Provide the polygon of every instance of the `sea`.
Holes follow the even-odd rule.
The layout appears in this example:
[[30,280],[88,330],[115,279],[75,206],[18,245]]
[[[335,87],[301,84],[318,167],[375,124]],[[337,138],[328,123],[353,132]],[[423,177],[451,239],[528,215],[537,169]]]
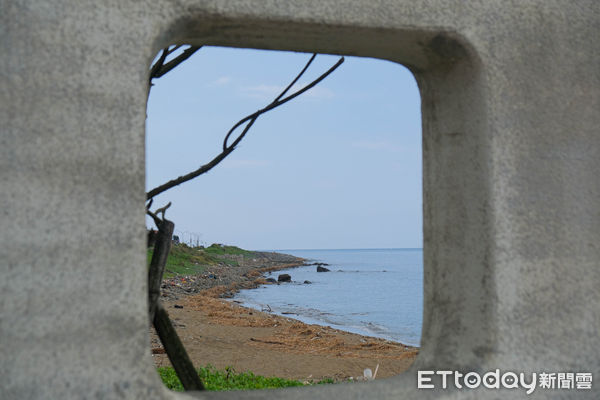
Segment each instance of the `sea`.
[[304,258],[309,263],[326,263],[330,272],[316,272],[317,267],[313,265],[272,272],[268,277],[276,278],[281,273],[291,274],[292,282],[275,285],[265,285],[255,289],[240,291],[233,299],[248,307],[260,310],[266,310],[308,323],[323,325],[346,331],[395,341],[414,346],[420,346],[423,305],[423,249],[321,249],[317,250],[274,250],[280,252]]

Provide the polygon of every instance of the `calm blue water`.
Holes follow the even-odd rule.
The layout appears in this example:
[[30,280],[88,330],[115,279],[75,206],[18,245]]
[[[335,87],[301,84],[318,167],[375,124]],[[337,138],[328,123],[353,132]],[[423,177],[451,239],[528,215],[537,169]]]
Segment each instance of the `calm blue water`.
[[[315,265],[273,272],[271,276],[276,279],[278,274],[287,273],[291,275],[293,282],[279,285],[267,285],[253,290],[243,290],[234,298],[247,306],[257,309],[263,309],[268,305],[275,314],[282,314],[309,323],[331,326],[335,328],[365,335],[386,338],[409,345],[419,346],[421,337],[423,290],[422,280],[423,272],[423,249],[353,249],[351,250],[276,250],[280,252],[290,254],[310,260],[327,263],[331,272],[317,273]],[[313,284],[302,284],[306,279]]]

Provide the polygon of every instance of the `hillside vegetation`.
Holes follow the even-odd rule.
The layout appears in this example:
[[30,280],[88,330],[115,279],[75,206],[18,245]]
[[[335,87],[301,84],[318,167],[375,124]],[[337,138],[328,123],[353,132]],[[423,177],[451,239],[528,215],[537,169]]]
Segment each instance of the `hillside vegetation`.
[[[178,244],[173,244],[165,267],[164,278],[170,278],[177,275],[195,275],[203,272],[206,267],[222,265],[237,266],[239,263],[238,258],[252,258],[256,253],[234,246],[217,244],[213,244],[208,247],[191,247],[183,243]],[[148,265],[153,255],[153,248],[147,249]]]

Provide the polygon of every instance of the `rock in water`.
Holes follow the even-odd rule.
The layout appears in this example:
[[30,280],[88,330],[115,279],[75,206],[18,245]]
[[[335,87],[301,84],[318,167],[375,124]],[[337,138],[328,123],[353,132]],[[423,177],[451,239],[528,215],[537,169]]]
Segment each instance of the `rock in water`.
[[282,274],[278,275],[278,280],[280,282],[291,282],[291,276],[288,274]]
[[317,272],[329,272],[330,270],[326,268],[321,266],[317,266]]
[[277,281],[273,278],[267,278],[266,281],[270,283],[276,283]]

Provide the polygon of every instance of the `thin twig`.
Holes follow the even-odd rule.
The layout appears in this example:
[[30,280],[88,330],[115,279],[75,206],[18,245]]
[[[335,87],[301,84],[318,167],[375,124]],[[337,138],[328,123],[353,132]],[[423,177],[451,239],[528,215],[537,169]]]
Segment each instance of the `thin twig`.
[[169,53],[169,52],[168,48],[162,49],[162,53],[160,57],[151,68],[150,70],[149,77],[149,82],[151,86],[152,84],[152,79],[154,79],[159,71],[162,67]]
[[[245,117],[236,123],[229,131],[224,139],[222,152],[215,157],[208,163],[203,165],[196,170],[172,180],[151,190],[147,194],[147,200],[151,199],[157,195],[178,185],[194,178],[209,171],[217,165],[232,152],[244,137],[259,116],[271,110],[284,104],[307,91],[316,85],[328,76],[344,62],[344,57],[342,57],[332,67],[309,84],[286,97],[281,98],[305,71],[313,60],[315,56],[314,54],[298,76],[294,80],[275,100],[265,107]],[[232,144],[228,145],[227,142],[233,131],[247,121],[248,123],[242,132]]]
[[203,46],[191,46],[183,51],[182,53],[170,61],[165,64],[166,58],[181,47],[181,45],[177,45],[172,48],[168,47],[162,50],[162,53],[160,57],[152,66],[150,70],[149,77],[149,82],[152,87],[152,80],[156,78],[160,78],[172,70],[184,61],[190,57],[198,50]]
[[280,94],[273,102],[277,101],[287,93],[287,92],[299,79],[305,72],[317,56],[317,53],[313,53],[313,54],[305,66],[302,70],[296,77]]
[[210,162],[202,166],[197,170],[170,181],[158,187],[153,189],[147,193],[147,199],[150,199],[159,194],[171,188],[187,181],[207,172],[215,166],[221,161],[230,153],[234,150],[231,147],[229,150],[221,153]]
[[[167,209],[171,206],[171,202],[170,202],[166,205],[163,207],[158,209],[154,212],[150,211],[150,207],[152,204],[153,200],[152,198],[146,207],[146,214],[153,218],[154,221],[158,228],[160,229],[161,224],[165,221],[165,213]],[[158,213],[162,213],[162,218],[158,217]]]
[[[201,46],[191,46],[185,50],[179,55],[172,60],[162,65],[156,72],[152,78],[160,78],[166,74],[193,55],[195,52],[201,48]],[[177,48],[181,46],[175,47]]]
[[[290,83],[269,105],[271,105],[278,102],[300,78],[306,71],[316,57],[317,53],[313,53],[313,54],[302,70],[300,72]],[[263,113],[255,112],[253,117],[247,125],[242,133],[236,142],[234,142],[234,147],[239,142],[254,123],[260,114]],[[227,143],[230,136],[237,127],[240,126],[240,122],[232,127],[225,137],[223,143],[223,150],[227,150]],[[241,121],[248,120],[246,118]]]
[[308,85],[282,100],[280,100],[285,94],[296,82],[304,73],[310,65],[316,56],[315,52],[302,70],[277,98],[264,108],[259,110],[254,113],[247,116],[234,125],[227,134],[223,142],[223,147],[224,151],[228,147],[227,142],[230,135],[241,125],[247,121],[252,120],[232,145],[234,148],[245,135],[249,128],[260,115],[270,110],[279,106],[303,93],[313,87],[335,70],[344,61],[344,57],[341,57],[337,63],[322,75]]
[[154,212],[157,216],[160,213],[162,213],[162,217],[163,219],[165,218],[165,214],[166,210],[170,207],[172,203],[170,201],[168,204],[161,208],[158,209]]
[[146,210],[146,214],[150,216],[154,221],[158,228],[162,222],[162,221],[156,214],[152,212],[148,209]]
[[171,54],[183,46],[181,45],[175,45],[174,47],[168,50],[168,51],[169,56]]

